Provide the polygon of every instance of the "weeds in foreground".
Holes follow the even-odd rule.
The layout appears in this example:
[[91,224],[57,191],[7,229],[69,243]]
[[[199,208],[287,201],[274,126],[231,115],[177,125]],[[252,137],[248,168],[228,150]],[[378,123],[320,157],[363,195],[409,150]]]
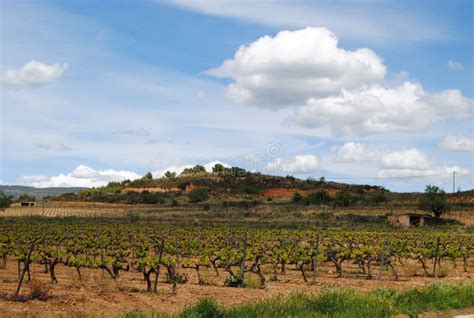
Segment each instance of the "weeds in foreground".
[[412,289],[402,292],[391,289],[378,289],[368,293],[360,293],[355,290],[345,290],[338,288],[330,289],[318,295],[314,296],[296,293],[286,296],[280,296],[250,304],[243,305],[228,309],[223,308],[210,299],[203,299],[197,304],[186,309],[178,315],[169,315],[157,313],[149,313],[133,312],[125,314],[123,318],[212,318],[291,317],[342,317],[346,318],[371,317],[388,317],[400,314],[406,314],[413,316],[426,311],[434,311],[474,307],[474,284],[440,284],[436,283],[426,287]]

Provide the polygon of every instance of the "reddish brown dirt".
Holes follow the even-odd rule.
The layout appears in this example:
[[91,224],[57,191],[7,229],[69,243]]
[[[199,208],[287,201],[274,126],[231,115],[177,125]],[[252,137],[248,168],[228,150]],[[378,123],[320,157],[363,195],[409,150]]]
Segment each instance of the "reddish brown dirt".
[[310,192],[303,190],[299,190],[284,188],[272,188],[274,189],[269,189],[261,191],[261,195],[266,198],[268,197],[277,198],[292,198],[294,194],[294,193],[298,192],[303,195],[306,195]]
[[[180,270],[188,275],[190,281],[184,285],[178,285],[177,293],[173,295],[171,286],[160,280],[158,294],[147,293],[142,275],[136,271],[124,272],[119,279],[113,280],[99,269],[82,269],[83,280],[79,281],[75,269],[60,265],[57,269],[58,284],[51,285],[49,275],[44,273],[42,266],[35,264],[32,267],[32,282],[26,282],[20,294],[27,295],[34,281],[52,289],[49,293],[50,298],[46,301],[37,301],[19,302],[0,300],[0,317],[29,316],[40,317],[63,316],[72,316],[78,314],[109,317],[118,316],[126,312],[137,310],[148,312],[149,311],[177,312],[205,297],[214,299],[223,306],[231,306],[254,301],[280,294],[287,294],[294,292],[317,293],[326,288],[336,286],[344,288],[354,288],[362,292],[382,287],[405,289],[416,286],[423,286],[433,282],[434,278],[417,277],[405,278],[413,274],[413,267],[404,269],[404,279],[396,282],[387,271],[384,280],[368,280],[362,277],[357,277],[357,267],[347,266],[344,278],[336,278],[332,271],[333,267],[322,265],[315,284],[304,283],[299,272],[290,270],[284,275],[280,275],[277,282],[268,282],[265,289],[258,289],[258,278],[249,274],[247,278],[256,287],[248,288],[232,288],[223,286],[223,282],[227,275],[223,272],[217,278],[212,270],[205,270],[204,275],[211,285],[198,285],[196,273],[192,270]],[[10,258],[6,269],[0,269],[0,293],[12,294],[16,287],[17,281],[16,262]],[[448,282],[474,281],[473,263],[470,265],[468,274],[451,270],[449,277],[435,279],[439,281]],[[266,277],[271,277],[267,272]],[[463,267],[459,265],[458,270]]]

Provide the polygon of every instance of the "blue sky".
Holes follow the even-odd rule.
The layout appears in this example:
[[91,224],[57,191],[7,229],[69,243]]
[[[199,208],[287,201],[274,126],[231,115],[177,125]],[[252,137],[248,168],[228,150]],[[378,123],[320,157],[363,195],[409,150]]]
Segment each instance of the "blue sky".
[[421,191],[426,183],[434,183],[451,190],[450,173],[456,170],[460,189],[473,188],[474,152],[473,119],[473,5],[471,1],[261,1],[75,1],[1,1],[1,183],[41,186],[97,186],[113,180],[138,177],[150,170],[159,175],[167,170],[179,170],[188,165],[221,162],[273,174],[335,178],[368,178],[349,182],[380,184],[398,191]]

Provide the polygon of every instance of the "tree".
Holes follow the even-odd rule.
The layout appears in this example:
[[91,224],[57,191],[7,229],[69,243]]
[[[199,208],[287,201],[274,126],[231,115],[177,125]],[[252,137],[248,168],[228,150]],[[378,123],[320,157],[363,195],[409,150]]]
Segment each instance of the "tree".
[[10,196],[5,195],[3,192],[0,192],[0,208],[3,211],[11,205],[12,201],[12,197]]
[[379,204],[386,203],[388,202],[388,198],[385,192],[379,192],[374,195],[370,197],[370,202],[373,204]]
[[189,199],[191,203],[196,203],[204,201],[206,201],[208,198],[209,197],[208,190],[204,188],[194,188],[189,194]]
[[448,206],[446,192],[438,187],[437,186],[427,185],[423,194],[419,201],[419,208],[426,211],[433,213],[436,218],[440,218],[443,213],[447,212]]
[[238,167],[231,167],[230,170],[232,176],[241,176],[245,175],[246,171],[245,169]]
[[192,168],[187,168],[183,170],[182,174],[190,174],[205,173],[206,171],[204,166],[200,165],[197,165]]
[[303,202],[304,198],[301,194],[302,193],[296,192],[293,194],[292,201],[294,203],[299,203]]
[[143,178],[143,179],[152,180],[153,178],[153,176],[151,172],[149,172],[145,174]]
[[177,176],[176,172],[166,171],[166,173],[164,175],[165,178],[173,179],[176,178],[176,174]]
[[217,163],[217,165],[216,163],[212,169],[212,172],[219,175],[224,173],[225,171],[225,167],[221,164]]
[[334,199],[333,205],[336,207],[348,207],[352,205],[354,203],[355,199],[350,193],[342,191],[341,191],[337,193]]
[[329,194],[328,192],[321,190],[323,191],[319,191],[311,193],[305,197],[304,202],[307,205],[318,205],[327,204],[331,202],[332,198]]
[[36,201],[36,197],[32,196],[28,194],[23,194],[19,196],[18,201],[21,202],[34,202]]

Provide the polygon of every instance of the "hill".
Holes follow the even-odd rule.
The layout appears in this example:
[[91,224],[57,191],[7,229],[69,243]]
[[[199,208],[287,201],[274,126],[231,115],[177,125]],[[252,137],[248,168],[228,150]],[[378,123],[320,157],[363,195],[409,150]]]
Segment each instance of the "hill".
[[124,185],[122,191],[142,191],[146,189],[151,192],[189,192],[196,188],[207,188],[214,194],[224,193],[233,195],[252,194],[256,195],[269,196],[274,192],[276,196],[287,197],[291,197],[295,191],[300,193],[319,191],[326,191],[330,193],[343,192],[357,193],[370,192],[387,192],[384,188],[377,186],[348,184],[332,182],[327,182],[323,178],[319,180],[309,179],[304,180],[289,176],[284,177],[267,175],[256,173],[242,171],[238,173],[208,173],[204,172],[192,173],[184,173],[177,177],[153,179],[138,179]]
[[[158,204],[172,206],[204,202],[208,204],[241,205],[245,207],[257,205],[265,202],[284,203],[295,203],[307,205],[331,205],[335,207],[366,206],[377,206],[381,205],[417,207],[421,193],[393,193],[380,186],[368,185],[350,184],[327,181],[323,178],[317,180],[309,178],[305,180],[289,176],[284,177],[268,175],[256,172],[249,172],[237,167],[227,168],[217,164],[211,172],[207,172],[202,165],[186,169],[179,175],[169,172],[160,178],[153,178],[151,174],[147,174],[143,178],[118,182],[110,182],[107,186],[83,190],[74,194],[70,193],[61,195],[53,199],[61,201],[79,201],[134,204]],[[448,201],[453,204],[464,206],[472,206],[472,191],[448,195]]]
[[333,197],[337,197],[344,201],[351,200],[386,200],[380,196],[389,191],[380,186],[346,184],[326,181],[322,178],[318,180],[310,179],[303,180],[290,176],[285,177],[266,175],[259,173],[249,172],[237,167],[227,168],[217,165],[212,173],[206,172],[202,166],[197,166],[186,170],[178,176],[172,173],[166,173],[164,177],[155,179],[150,175],[133,181],[127,180],[120,182],[112,182],[104,187],[83,190],[76,194],[66,194],[56,198],[55,200],[101,202],[115,203],[117,202],[133,204],[141,203],[150,204],[168,204],[172,205],[188,203],[208,202],[206,203],[240,202],[244,201],[260,203],[267,201],[290,202],[295,195],[306,198],[313,195],[315,200],[325,202]]
[[0,192],[2,192],[9,196],[12,196],[15,200],[21,195],[26,194],[34,197],[40,201],[43,197],[52,196],[56,196],[68,193],[77,193],[88,188],[74,187],[61,187],[39,188],[31,187],[27,186],[11,185],[0,185]]

